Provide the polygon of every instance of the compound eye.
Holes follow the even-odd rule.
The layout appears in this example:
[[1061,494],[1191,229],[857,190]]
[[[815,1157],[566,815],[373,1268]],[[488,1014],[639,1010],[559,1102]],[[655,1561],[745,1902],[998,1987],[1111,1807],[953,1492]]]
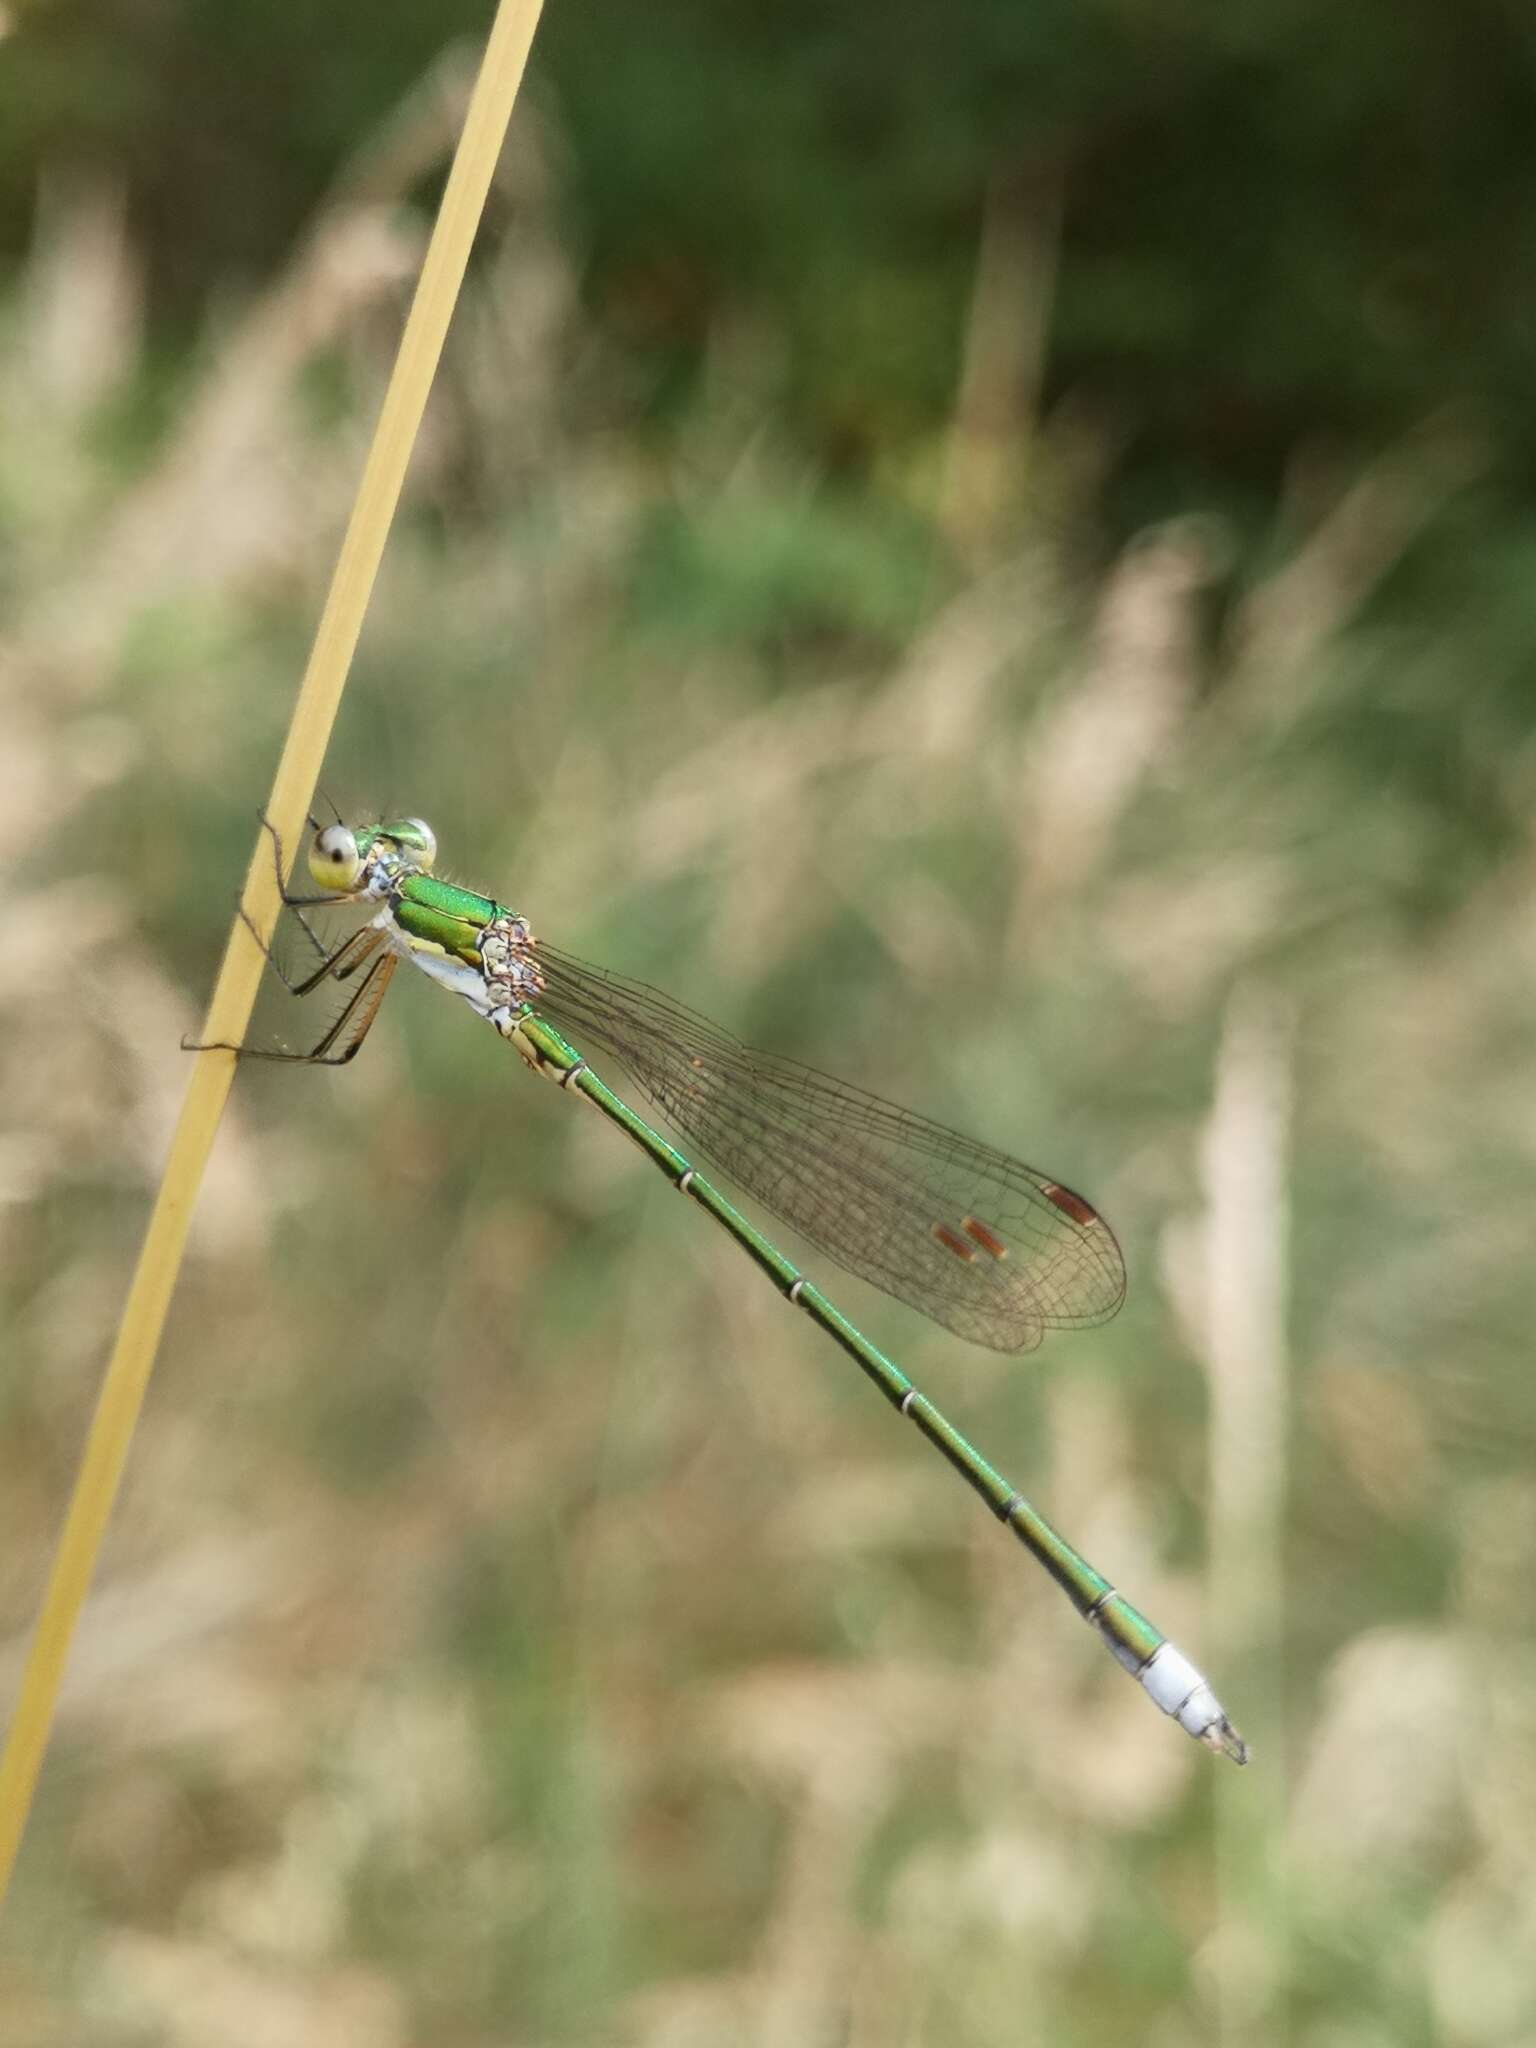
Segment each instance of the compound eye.
[[424,820],[413,818],[405,821],[400,831],[400,841],[411,848],[416,864],[425,869],[431,869],[436,859],[437,843],[433,830]]
[[308,863],[311,876],[320,887],[340,893],[348,892],[358,880],[362,864],[355,835],[342,824],[326,826],[317,834],[312,844]]

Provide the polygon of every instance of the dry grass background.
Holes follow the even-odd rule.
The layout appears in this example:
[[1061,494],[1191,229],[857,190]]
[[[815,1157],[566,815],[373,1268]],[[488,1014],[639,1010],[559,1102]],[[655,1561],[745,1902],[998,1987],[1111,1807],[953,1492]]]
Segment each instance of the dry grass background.
[[[1536,1223],[1533,848],[1475,859],[1390,752],[1404,741],[1474,752],[1500,815],[1529,818],[1536,748],[1486,716],[1453,621],[1408,645],[1371,623],[1371,591],[1482,459],[1472,430],[1448,416],[1276,535],[1275,570],[1215,618],[1224,539],[1199,522],[1151,531],[1102,575],[1086,568],[1077,519],[1093,424],[1037,425],[1030,502],[941,555],[921,514],[931,476],[866,504],[797,472],[773,434],[775,355],[753,332],[722,332],[706,394],[664,446],[626,434],[617,371],[585,329],[561,233],[559,136],[534,107],[521,114],[331,755],[337,801],[432,818],[449,872],[495,889],[571,949],[656,980],[729,1024],[1033,1156],[1093,1192],[1127,1246],[1133,1294],[1119,1321],[1018,1365],[968,1350],[837,1275],[833,1292],[1208,1670],[1259,1752],[1250,1773],[1225,1772],[1150,1710],[1050,1589],[847,1367],[617,1141],[422,988],[401,988],[353,1070],[241,1077],[68,1692],[0,1947],[4,2039],[31,2048],[341,2048],[946,2042],[1522,2043],[1536,2035],[1531,1266]],[[184,1072],[176,1040],[197,1018],[419,247],[400,194],[443,147],[460,81],[448,70],[363,154],[265,300],[226,312],[146,449],[114,430],[114,399],[140,372],[132,250],[110,187],[51,184],[30,269],[3,312],[5,602],[0,1197],[0,1696],[10,1691]],[[932,455],[952,495],[962,446]]]

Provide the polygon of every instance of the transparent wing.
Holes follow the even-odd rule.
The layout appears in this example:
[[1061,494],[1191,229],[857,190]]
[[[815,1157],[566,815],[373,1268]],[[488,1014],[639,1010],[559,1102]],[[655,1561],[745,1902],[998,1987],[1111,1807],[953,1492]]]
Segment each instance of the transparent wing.
[[1093,1325],[1113,1316],[1125,1295],[1124,1265],[1115,1237],[1091,1205],[1065,1185],[1006,1155],[787,1058],[755,1050],[662,992],[536,943],[529,952],[545,986],[537,1008],[581,1050],[610,1053],[693,1150],[841,1265],[969,1340],[1004,1352],[1032,1348],[1047,1328]]

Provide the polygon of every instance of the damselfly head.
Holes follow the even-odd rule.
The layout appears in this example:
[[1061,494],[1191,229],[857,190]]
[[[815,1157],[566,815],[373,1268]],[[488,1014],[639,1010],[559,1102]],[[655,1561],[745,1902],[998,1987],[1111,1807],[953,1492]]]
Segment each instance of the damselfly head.
[[318,829],[309,852],[309,870],[316,883],[331,893],[376,895],[388,879],[405,871],[430,872],[436,857],[436,838],[430,827],[421,819],[405,818],[353,829],[339,822]]

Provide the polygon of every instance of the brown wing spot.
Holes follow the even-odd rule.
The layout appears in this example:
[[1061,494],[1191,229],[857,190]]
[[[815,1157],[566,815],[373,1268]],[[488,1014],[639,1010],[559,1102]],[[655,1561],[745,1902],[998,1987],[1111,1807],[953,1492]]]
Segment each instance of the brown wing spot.
[[1086,1227],[1100,1221],[1096,1210],[1072,1190],[1054,1182],[1041,1182],[1041,1191],[1051,1203],[1078,1224]]
[[974,1217],[967,1215],[962,1220],[962,1227],[966,1234],[994,1258],[1001,1259],[1008,1257],[1008,1247],[989,1228]]
[[972,1262],[975,1255],[971,1246],[959,1235],[943,1223],[936,1223],[932,1228],[932,1234],[939,1243],[963,1261]]

